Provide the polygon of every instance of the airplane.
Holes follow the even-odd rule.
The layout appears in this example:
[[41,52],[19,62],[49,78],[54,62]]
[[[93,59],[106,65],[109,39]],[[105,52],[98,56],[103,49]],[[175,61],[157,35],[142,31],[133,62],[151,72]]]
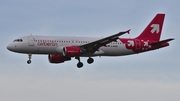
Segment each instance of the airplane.
[[163,24],[165,16],[165,14],[158,13],[160,14],[157,14],[140,35],[135,38],[120,38],[118,37],[124,34],[129,33],[130,33],[130,30],[120,32],[116,34],[111,35],[107,37],[102,38],[88,37],[77,37],[71,36],[73,37],[65,36],[39,36],[35,35],[23,36],[14,40],[13,42],[7,45],[7,49],[13,52],[28,54],[28,59],[27,63],[30,64],[31,60],[32,54],[41,54],[48,55],[48,59],[50,63],[63,63],[63,62],[71,60],[71,58],[74,58],[78,60],[77,67],[79,68],[83,67],[83,63],[80,61],[80,57],[88,57],[87,62],[88,64],[92,64],[95,60],[91,57],[100,56],[121,56],[125,55],[136,54],[149,51],[154,50],[168,46],[169,46],[169,41],[174,40],[174,38],[165,39],[160,41],[161,31],[162,33]]

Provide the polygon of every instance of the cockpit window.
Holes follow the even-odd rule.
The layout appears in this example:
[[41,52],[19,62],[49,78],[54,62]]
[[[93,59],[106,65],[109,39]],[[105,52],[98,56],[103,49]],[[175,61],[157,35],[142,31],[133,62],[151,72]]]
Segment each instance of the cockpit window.
[[23,42],[23,40],[21,39],[16,39],[12,42]]

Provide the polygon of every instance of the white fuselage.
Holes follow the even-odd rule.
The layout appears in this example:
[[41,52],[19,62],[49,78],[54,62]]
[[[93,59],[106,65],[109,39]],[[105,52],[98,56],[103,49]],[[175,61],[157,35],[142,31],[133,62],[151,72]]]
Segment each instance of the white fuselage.
[[[11,43],[7,46],[8,49],[15,52],[29,54],[27,53],[34,54],[62,54],[62,53],[59,49],[66,46],[78,46],[92,42],[101,38],[89,37],[74,37],[56,36],[23,36],[25,37],[20,37],[21,41],[15,41]],[[133,54],[136,53],[131,50],[129,50],[124,46],[126,45],[119,40],[110,43],[105,46],[100,47],[92,56],[119,56],[124,55]],[[80,56],[86,56],[86,54],[82,55]]]

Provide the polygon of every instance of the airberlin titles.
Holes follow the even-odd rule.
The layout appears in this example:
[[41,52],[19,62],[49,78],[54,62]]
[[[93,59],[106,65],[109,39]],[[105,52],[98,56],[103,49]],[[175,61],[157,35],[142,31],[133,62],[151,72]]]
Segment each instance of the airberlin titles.
[[54,42],[38,42],[37,45],[40,46],[58,46],[58,43]]

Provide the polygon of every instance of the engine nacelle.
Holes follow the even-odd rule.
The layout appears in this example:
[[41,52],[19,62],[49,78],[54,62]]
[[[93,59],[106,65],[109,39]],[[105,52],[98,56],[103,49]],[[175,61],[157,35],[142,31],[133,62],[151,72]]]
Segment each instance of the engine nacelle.
[[65,56],[72,57],[76,56],[80,56],[81,51],[80,47],[74,46],[67,46],[63,48],[63,55]]
[[62,62],[67,61],[71,60],[71,57],[64,56],[53,54],[49,54],[48,57],[50,63],[64,63]]

